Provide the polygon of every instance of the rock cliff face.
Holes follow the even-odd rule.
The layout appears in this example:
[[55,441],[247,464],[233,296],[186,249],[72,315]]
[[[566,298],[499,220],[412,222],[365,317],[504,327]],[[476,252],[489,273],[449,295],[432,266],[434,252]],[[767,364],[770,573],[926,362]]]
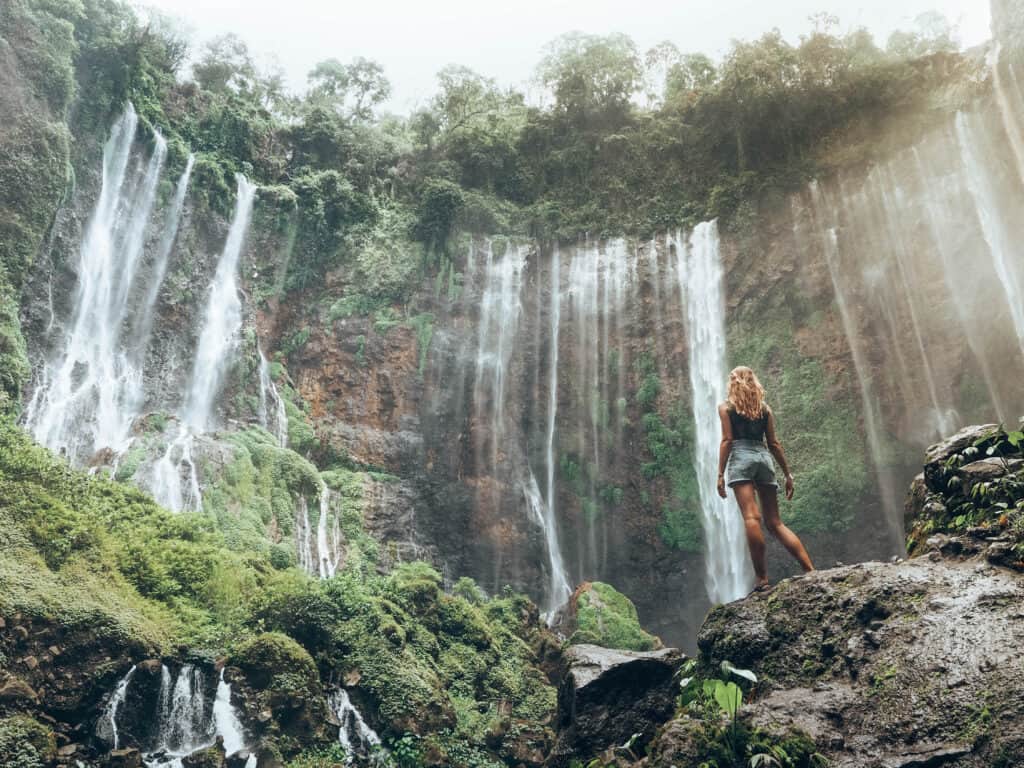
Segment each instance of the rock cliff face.
[[[480,236],[462,239],[436,274],[426,275],[405,306],[359,309],[357,274],[341,267],[312,288],[283,290],[290,252],[278,199],[261,195],[241,258],[244,329],[215,409],[219,430],[196,441],[196,473],[222,516],[252,504],[222,482],[244,458],[230,433],[268,422],[258,354],[266,354],[289,418],[290,447],[324,469],[342,465],[362,471],[360,507],[365,530],[388,545],[389,560],[431,559],[453,576],[470,574],[491,592],[507,583],[526,590],[545,606],[584,580],[607,580],[635,600],[645,625],[670,642],[689,644],[707,607],[696,475],[686,297],[692,278],[680,254],[690,233],[559,247]],[[1007,137],[1019,129],[1024,105],[1008,85],[1013,70],[977,60],[955,65],[930,125],[907,119],[854,135],[836,174],[787,199],[768,199],[720,234],[728,363],[753,365],[763,376],[796,472],[798,497],[784,512],[820,563],[887,557],[902,551],[899,496],[924,445],[968,419],[1008,419],[1024,406],[1023,317],[1017,317],[1024,269],[1010,246],[1024,234],[1014,213],[1024,201],[1024,190]],[[227,217],[188,196],[180,220],[165,281],[160,285],[143,366],[149,421],[137,421],[131,461],[105,452],[82,461],[116,467],[119,476],[152,488],[156,466],[176,431],[207,294],[228,229]],[[90,156],[26,290],[21,317],[37,369],[58,354],[76,299],[76,252],[100,186],[96,156]],[[301,506],[317,499],[317,479],[308,473],[277,492],[283,500],[257,523],[272,542],[300,550]],[[162,218],[155,214],[145,233],[145,254],[158,253]],[[169,182],[157,210],[170,204]]]

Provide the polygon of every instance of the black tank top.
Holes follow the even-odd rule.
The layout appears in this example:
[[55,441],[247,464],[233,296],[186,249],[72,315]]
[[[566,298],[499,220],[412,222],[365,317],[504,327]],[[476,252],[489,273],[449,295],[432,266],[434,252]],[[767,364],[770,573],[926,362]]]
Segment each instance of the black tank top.
[[764,405],[762,416],[757,419],[750,419],[737,412],[731,403],[727,405],[733,439],[742,440],[750,440],[764,442],[769,415],[769,408]]

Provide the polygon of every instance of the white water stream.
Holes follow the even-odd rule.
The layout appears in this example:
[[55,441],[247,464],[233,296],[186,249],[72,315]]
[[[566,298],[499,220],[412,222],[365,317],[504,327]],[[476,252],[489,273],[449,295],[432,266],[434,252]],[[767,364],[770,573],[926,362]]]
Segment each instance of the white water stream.
[[367,724],[359,711],[352,703],[347,691],[342,687],[329,694],[328,704],[340,723],[338,739],[346,754],[345,765],[354,765],[357,759],[371,758],[383,749],[381,740],[374,730]]

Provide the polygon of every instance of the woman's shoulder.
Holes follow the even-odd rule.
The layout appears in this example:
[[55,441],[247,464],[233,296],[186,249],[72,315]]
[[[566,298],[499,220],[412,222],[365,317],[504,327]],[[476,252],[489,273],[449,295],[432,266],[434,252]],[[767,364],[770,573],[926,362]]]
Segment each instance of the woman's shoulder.
[[731,409],[731,404],[727,401],[723,401],[718,404],[718,411],[721,413],[728,413]]

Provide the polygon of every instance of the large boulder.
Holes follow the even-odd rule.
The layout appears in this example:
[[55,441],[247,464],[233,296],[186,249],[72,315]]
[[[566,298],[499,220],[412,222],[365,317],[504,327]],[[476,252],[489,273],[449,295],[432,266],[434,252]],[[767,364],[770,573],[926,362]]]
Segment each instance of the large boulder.
[[835,768],[938,765],[976,768],[1010,764],[1024,753],[1024,685],[1019,650],[1024,642],[1024,574],[997,567],[980,558],[947,557],[936,551],[930,556],[897,563],[870,563],[824,571],[781,582],[772,590],[714,609],[698,637],[704,668],[713,669],[724,660],[752,669],[760,680],[753,701],[742,708],[750,724],[779,733],[799,731],[809,735]]
[[566,667],[559,690],[559,737],[547,763],[552,766],[567,766],[571,760],[592,757],[611,747],[626,743],[637,733],[640,744],[652,738],[657,727],[669,719],[674,711],[678,688],[675,676],[686,657],[678,650],[671,647],[652,652],[616,651],[593,645],[577,645],[569,648],[565,655]]

